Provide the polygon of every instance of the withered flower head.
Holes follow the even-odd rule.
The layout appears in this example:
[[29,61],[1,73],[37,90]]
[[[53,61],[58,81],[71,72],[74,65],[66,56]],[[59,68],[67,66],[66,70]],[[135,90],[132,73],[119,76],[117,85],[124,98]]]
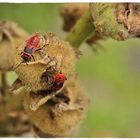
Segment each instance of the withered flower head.
[[[36,127],[44,133],[45,133],[52,136],[59,137],[70,136],[74,135],[73,130],[75,130],[79,125],[82,119],[84,118],[87,107],[89,103],[89,99],[88,98],[83,91],[78,81],[74,78],[71,78],[73,79],[67,81],[64,87],[57,95],[52,98],[49,99],[45,104],[41,106],[36,110],[31,110],[30,106],[35,97],[32,96],[30,92],[26,91],[24,91],[24,106],[30,120]],[[45,92],[45,90],[40,93],[40,96],[46,94],[47,96],[47,89]],[[35,95],[35,93],[31,93],[34,95]]]
[[139,37],[140,35],[140,4],[138,3],[118,3],[116,6],[116,15],[118,22],[122,24],[127,28],[130,35],[130,36],[135,37]]
[[91,4],[90,5],[90,9],[91,15],[93,19],[93,24],[97,32],[99,32],[99,34],[105,36],[110,37],[116,40],[125,40],[131,37],[139,37],[140,33],[140,4],[136,3],[115,3],[117,4],[111,3],[93,3]]

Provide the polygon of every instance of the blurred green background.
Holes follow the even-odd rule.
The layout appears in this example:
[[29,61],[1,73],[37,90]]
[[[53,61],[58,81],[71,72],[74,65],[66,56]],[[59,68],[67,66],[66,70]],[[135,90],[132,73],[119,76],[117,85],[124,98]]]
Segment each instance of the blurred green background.
[[[81,58],[77,63],[76,70],[79,76],[81,83],[91,98],[91,102],[90,107],[88,111],[87,116],[84,121],[81,125],[81,129],[79,133],[78,132],[78,137],[140,137],[140,120],[139,122],[140,114],[140,75],[140,49],[139,45],[140,41],[137,39],[133,39],[123,42],[118,42],[111,39],[107,39],[109,40],[102,41],[101,44],[105,49],[104,50],[100,49],[98,54],[92,52],[88,45],[84,44],[81,47],[81,51],[83,52],[83,56]],[[31,33],[39,31],[44,32],[48,31],[55,32],[59,37],[63,38],[67,35],[62,30],[62,25],[63,23],[59,13],[62,4],[0,4],[0,20],[4,19],[8,20],[12,20],[18,23],[22,27]],[[10,84],[13,82],[17,75],[13,72],[9,72],[7,77]]]

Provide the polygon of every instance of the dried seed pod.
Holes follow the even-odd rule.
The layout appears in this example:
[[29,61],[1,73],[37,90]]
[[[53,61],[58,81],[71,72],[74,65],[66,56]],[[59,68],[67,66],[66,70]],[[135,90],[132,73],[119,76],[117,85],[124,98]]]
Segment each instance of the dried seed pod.
[[30,92],[25,91],[24,96],[24,106],[29,118],[34,125],[41,131],[46,134],[51,136],[58,137],[71,136],[72,134],[71,132],[78,127],[79,124],[84,117],[86,112],[89,101],[89,100],[81,88],[81,87],[78,81],[74,78],[75,79],[68,80],[65,85],[63,89],[58,94],[43,105],[38,109],[36,111],[32,111],[30,108],[30,101],[32,100],[30,94]]
[[102,35],[109,36],[117,40],[125,40],[131,37],[139,37],[140,35],[140,4],[136,3],[118,3],[114,4],[100,3],[94,3],[90,5],[90,11],[93,19],[93,23],[95,27],[96,31],[97,31]]
[[42,81],[42,74],[47,70],[45,69],[50,68],[50,72],[53,72],[54,69],[57,72],[61,72],[65,74],[67,78],[69,75],[73,73],[73,67],[75,63],[75,55],[74,51],[67,41],[66,42],[60,39],[55,35],[52,33],[48,33],[43,36],[42,37],[47,43],[46,45],[42,46],[41,47],[39,51],[35,51],[33,54],[35,61],[32,59],[27,63],[29,64],[24,63],[20,63],[24,61],[23,60],[19,54],[20,54],[23,52],[26,45],[25,43],[18,47],[17,50],[16,59],[16,63],[15,68],[18,64],[19,65],[15,70],[18,75],[19,78],[25,86],[29,89],[34,91],[46,89],[50,87],[49,83]]
[[139,37],[140,35],[140,4],[138,3],[120,3],[116,5],[116,13],[117,21],[125,26],[128,30],[129,34],[133,37]]
[[116,9],[116,4],[106,3],[93,3],[91,4],[90,5],[90,12],[93,19],[93,24],[97,32],[101,35],[111,37],[114,39],[119,40],[124,40],[128,38],[129,38],[129,34],[127,29],[125,28],[123,24],[118,23],[117,19],[116,18],[116,11],[115,13]]
[[27,35],[29,34],[22,29],[15,23],[10,21],[0,21],[0,70],[12,70],[13,66],[15,62],[15,58],[16,48],[25,38],[25,37],[29,36]]

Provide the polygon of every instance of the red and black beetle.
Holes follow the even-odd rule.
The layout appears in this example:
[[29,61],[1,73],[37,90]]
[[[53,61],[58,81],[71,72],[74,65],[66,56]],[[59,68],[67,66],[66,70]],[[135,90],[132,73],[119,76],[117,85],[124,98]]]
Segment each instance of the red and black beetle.
[[36,34],[32,36],[27,40],[26,39],[25,44],[26,42],[24,50],[21,54],[21,58],[22,56],[23,62],[25,62],[26,63],[30,61],[32,57],[34,60],[33,53],[41,48],[39,48],[40,46],[39,47],[40,43],[40,39],[41,41],[39,34],[38,33],[34,33]]
[[[42,81],[48,83],[50,86],[49,90],[50,94],[51,92],[55,92],[63,87],[63,85],[66,79],[67,80],[66,76],[65,75],[65,74],[62,73],[57,71],[55,64],[54,66],[52,66],[48,67],[44,73],[42,74],[41,79]],[[50,61],[52,61],[51,59]]]
[[58,90],[62,88],[65,81],[66,80],[67,80],[66,76],[62,73],[58,73],[53,76],[53,80],[51,89],[53,92]]

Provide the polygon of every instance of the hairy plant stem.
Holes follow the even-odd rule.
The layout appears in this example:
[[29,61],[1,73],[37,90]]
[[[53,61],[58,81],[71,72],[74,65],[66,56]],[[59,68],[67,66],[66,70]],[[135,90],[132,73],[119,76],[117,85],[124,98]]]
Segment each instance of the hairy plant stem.
[[91,19],[89,11],[87,12],[78,20],[76,24],[72,29],[68,35],[65,40],[69,42],[74,48],[76,48],[80,47],[81,44],[95,31],[95,29],[92,22],[92,17]]

